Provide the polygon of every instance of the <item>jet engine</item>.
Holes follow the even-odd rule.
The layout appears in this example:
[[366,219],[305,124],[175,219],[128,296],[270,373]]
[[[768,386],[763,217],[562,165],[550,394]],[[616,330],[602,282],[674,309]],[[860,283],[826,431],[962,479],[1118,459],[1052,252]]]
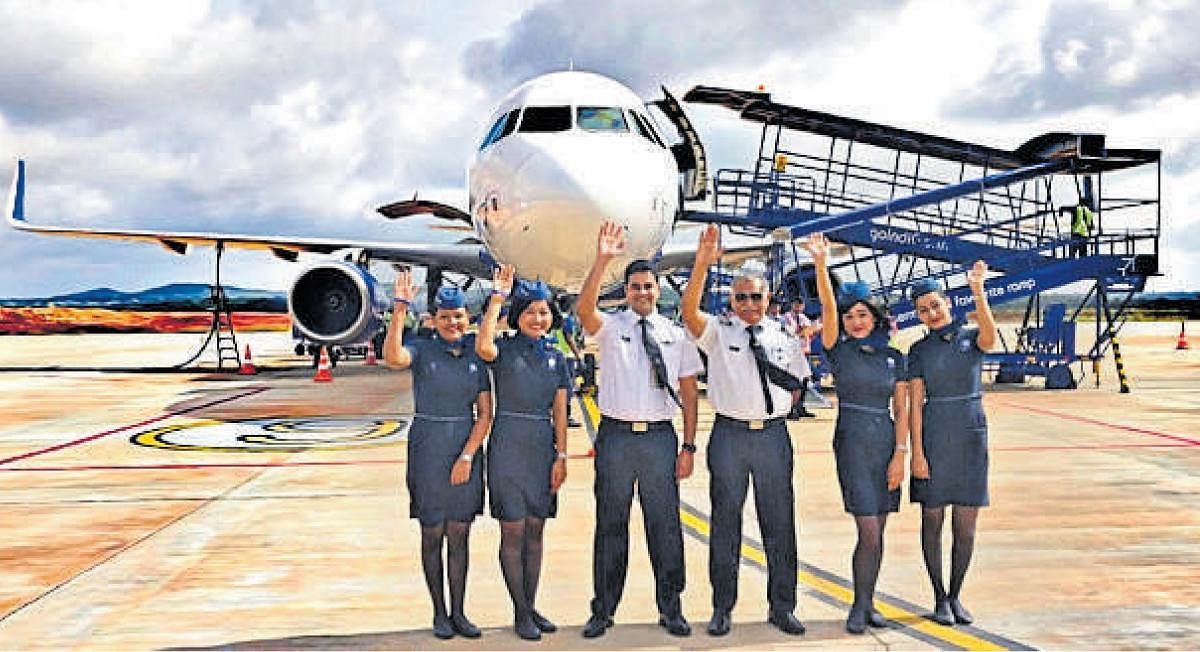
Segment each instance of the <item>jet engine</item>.
[[335,261],[323,261],[306,268],[295,280],[288,295],[288,309],[296,329],[315,344],[362,344],[385,326],[384,315],[388,307],[387,298],[377,280],[364,268],[349,262]]

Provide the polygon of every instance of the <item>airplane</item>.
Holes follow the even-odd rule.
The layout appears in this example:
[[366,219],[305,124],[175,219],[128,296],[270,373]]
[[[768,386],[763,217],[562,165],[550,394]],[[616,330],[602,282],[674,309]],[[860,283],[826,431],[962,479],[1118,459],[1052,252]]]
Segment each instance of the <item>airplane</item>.
[[[625,264],[639,258],[657,259],[664,268],[689,264],[695,252],[692,244],[665,246],[686,200],[703,199],[708,178],[704,149],[675,98],[663,87],[664,98],[653,103],[672,121],[683,142],[668,146],[642,99],[625,85],[599,74],[575,70],[546,73],[520,85],[501,100],[487,120],[488,130],[467,168],[469,203],[467,210],[415,197],[378,208],[389,219],[428,214],[472,231],[474,236],[453,244],[421,244],[221,233],[72,227],[30,223],[25,213],[26,163],[19,160],[5,209],[9,224],[15,229],[48,235],[154,242],[179,255],[200,245],[263,250],[293,263],[301,252],[332,254],[349,250],[349,255],[327,257],[302,269],[288,291],[288,305],[295,329],[309,341],[322,345],[363,344],[384,327],[388,297],[367,267],[372,260],[426,266],[432,295],[446,270],[488,279],[497,262],[512,264],[522,277],[541,279],[561,291],[574,294],[581,287],[592,262],[595,235],[604,220],[614,220],[626,228],[627,253],[608,269],[605,286],[615,285]],[[742,247],[746,251],[762,251],[763,244]]]

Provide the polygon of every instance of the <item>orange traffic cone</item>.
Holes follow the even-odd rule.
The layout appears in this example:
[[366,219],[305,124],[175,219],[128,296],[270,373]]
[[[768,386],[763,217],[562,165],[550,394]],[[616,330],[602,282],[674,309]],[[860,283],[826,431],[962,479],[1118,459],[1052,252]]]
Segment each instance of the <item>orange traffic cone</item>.
[[373,340],[367,342],[367,349],[365,365],[370,366],[375,366],[378,364],[375,350]]
[[317,371],[313,378],[314,382],[333,382],[333,377],[331,371],[330,362],[326,346],[322,346],[321,349]]
[[239,375],[255,375],[257,372],[256,368],[252,361],[251,349],[248,343],[245,346],[245,351],[239,370]]
[[1181,322],[1181,330],[1177,341],[1176,350],[1186,350],[1190,348],[1186,338],[1186,334],[1185,329],[1186,322]]

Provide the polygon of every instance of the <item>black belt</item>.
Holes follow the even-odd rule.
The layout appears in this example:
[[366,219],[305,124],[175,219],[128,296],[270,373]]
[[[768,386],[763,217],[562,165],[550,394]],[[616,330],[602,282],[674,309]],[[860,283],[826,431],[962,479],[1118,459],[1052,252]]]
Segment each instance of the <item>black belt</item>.
[[653,421],[627,421],[601,415],[601,426],[606,424],[624,430],[637,433],[646,432],[650,430],[670,429],[674,427],[671,420]]
[[715,422],[723,422],[738,426],[748,430],[762,430],[773,427],[779,424],[785,424],[787,417],[778,417],[760,420],[744,420],[726,416],[721,414],[716,414]]

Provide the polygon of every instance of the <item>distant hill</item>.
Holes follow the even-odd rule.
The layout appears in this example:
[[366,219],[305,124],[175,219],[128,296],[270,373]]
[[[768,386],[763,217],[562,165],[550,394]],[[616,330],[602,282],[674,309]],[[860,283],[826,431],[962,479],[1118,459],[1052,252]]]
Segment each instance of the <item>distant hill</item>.
[[[211,306],[211,286],[207,284],[175,283],[135,292],[126,292],[108,288],[99,288],[68,294],[42,298],[0,299],[0,307],[16,308],[31,307],[95,308],[159,312],[171,311],[180,312],[208,310]],[[232,311],[269,312],[287,312],[287,302],[285,293],[265,290],[248,289],[226,286],[225,291],[226,298]]]

